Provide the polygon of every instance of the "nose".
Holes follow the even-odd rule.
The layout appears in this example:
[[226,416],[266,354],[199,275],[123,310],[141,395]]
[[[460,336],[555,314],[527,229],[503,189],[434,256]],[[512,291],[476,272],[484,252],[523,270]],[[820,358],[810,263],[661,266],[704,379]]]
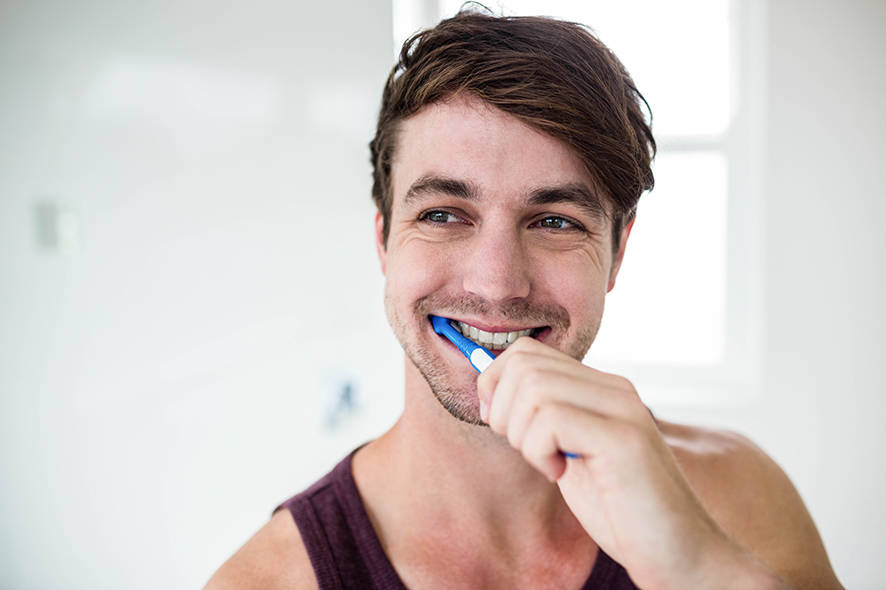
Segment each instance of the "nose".
[[480,229],[471,241],[469,251],[459,265],[463,273],[463,287],[466,291],[477,295],[490,302],[499,303],[528,296],[531,288],[531,276],[527,254],[516,229],[504,229],[501,225],[495,226],[489,225]]

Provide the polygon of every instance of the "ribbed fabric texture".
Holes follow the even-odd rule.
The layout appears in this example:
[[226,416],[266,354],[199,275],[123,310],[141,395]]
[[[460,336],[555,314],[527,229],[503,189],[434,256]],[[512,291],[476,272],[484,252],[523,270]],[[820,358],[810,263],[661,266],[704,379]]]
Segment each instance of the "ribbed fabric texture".
[[[306,490],[288,500],[274,510],[288,509],[297,525],[311,562],[321,590],[367,589],[390,590],[406,590],[404,585],[384,552],[360,497],[351,469],[352,452],[329,473]],[[581,590],[637,590],[625,570],[600,549],[591,573]]]

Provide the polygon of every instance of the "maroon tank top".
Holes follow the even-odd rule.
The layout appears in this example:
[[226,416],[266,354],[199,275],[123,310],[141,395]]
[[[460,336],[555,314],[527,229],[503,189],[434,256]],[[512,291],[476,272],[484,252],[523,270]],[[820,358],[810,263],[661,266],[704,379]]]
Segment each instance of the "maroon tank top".
[[[297,525],[321,590],[367,589],[390,590],[406,590],[404,585],[384,552],[360,497],[351,469],[351,461],[355,451],[346,457],[329,473],[306,490],[283,503],[274,510],[288,509]],[[602,589],[621,590],[636,590],[626,571],[600,548],[592,570],[582,590]]]

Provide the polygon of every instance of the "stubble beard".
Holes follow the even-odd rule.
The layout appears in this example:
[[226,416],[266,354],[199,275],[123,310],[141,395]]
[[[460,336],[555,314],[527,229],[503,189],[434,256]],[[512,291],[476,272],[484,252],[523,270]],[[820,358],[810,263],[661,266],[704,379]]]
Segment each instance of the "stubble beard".
[[[386,313],[393,331],[408,358],[424,378],[436,399],[449,414],[460,421],[473,425],[489,427],[480,417],[475,385],[472,389],[462,389],[452,385],[458,382],[457,376],[451,374],[447,365],[427,346],[423,346],[417,338],[410,336],[410,325],[421,326],[426,322],[427,315],[433,311],[446,315],[441,310],[448,310],[453,315],[482,315],[520,321],[528,325],[549,325],[561,340],[570,325],[568,311],[558,305],[533,306],[525,302],[519,301],[500,309],[497,313],[490,314],[491,306],[470,297],[447,297],[435,294],[421,298],[413,305],[411,322],[404,321],[387,291],[385,296]],[[581,362],[592,344],[599,327],[599,321],[580,328],[574,338],[562,348],[557,341],[548,343]]]

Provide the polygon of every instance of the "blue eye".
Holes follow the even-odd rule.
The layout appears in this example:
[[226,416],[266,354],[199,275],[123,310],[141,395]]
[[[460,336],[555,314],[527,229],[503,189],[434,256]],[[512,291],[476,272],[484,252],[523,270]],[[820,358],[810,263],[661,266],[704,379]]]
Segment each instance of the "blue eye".
[[452,213],[442,210],[432,210],[422,214],[419,219],[423,221],[427,221],[433,224],[445,224],[463,221],[459,217]]
[[583,228],[576,223],[566,218],[558,216],[547,216],[536,222],[538,226],[545,229],[564,230],[582,230]]

